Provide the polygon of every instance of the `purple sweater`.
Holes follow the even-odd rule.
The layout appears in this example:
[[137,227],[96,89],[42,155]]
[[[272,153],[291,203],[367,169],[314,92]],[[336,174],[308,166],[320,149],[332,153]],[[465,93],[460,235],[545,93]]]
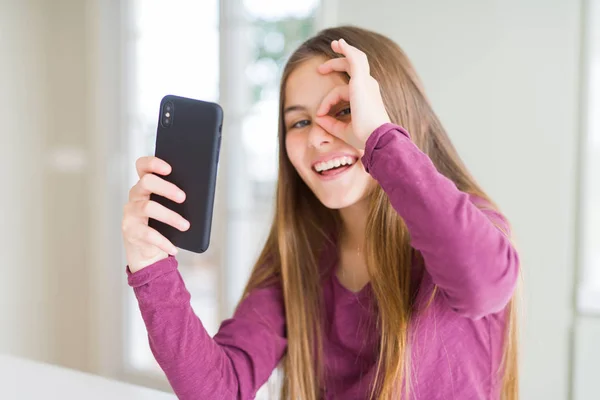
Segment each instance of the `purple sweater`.
[[[435,285],[439,291],[430,307],[414,316],[409,333],[411,344],[411,398],[427,400],[444,399],[498,399],[501,382],[497,373],[502,355],[504,324],[504,310],[516,287],[519,265],[517,252],[497,225],[507,230],[505,219],[494,211],[482,211],[473,204],[474,199],[458,190],[454,184],[438,172],[429,158],[412,143],[407,132],[398,126],[386,124],[377,129],[368,139],[362,161],[366,169],[379,183],[388,195],[395,209],[406,223],[411,235],[411,246],[422,253],[425,264],[416,301],[417,310],[428,301]],[[276,287],[254,290],[240,305],[231,319],[224,321],[214,339],[209,336],[190,306],[190,295],[177,269],[176,259],[170,257],[128,276],[128,282],[134,289],[148,333],[151,349],[178,397],[182,399],[252,399],[268,378],[286,351],[285,319],[281,289]],[[325,399],[367,399],[373,381],[377,360],[378,333],[371,305],[374,300],[369,284],[358,293],[352,293],[341,285],[334,274],[338,254],[334,247],[322,261],[333,272],[323,286],[326,321],[324,329]]]

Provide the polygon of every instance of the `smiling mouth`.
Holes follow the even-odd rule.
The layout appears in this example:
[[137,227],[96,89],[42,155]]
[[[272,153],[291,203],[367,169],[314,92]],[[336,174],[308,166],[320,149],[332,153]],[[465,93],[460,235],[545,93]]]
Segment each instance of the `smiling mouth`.
[[354,165],[343,165],[345,166],[335,167],[332,169],[324,171],[318,172],[317,173],[317,174],[323,177],[332,177],[341,174],[350,169]]
[[317,163],[313,166],[313,170],[319,175],[325,177],[329,177],[341,174],[351,168],[355,164],[357,160],[352,157],[348,156],[343,156],[324,162]]

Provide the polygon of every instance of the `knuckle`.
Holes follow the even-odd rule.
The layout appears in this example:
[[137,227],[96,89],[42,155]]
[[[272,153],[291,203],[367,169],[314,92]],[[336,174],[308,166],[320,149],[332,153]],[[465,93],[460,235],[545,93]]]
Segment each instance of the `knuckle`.
[[363,62],[367,60],[367,58],[366,53],[358,49],[356,49],[355,54],[356,58],[360,61]]
[[126,218],[125,217],[122,221],[121,226],[121,230],[124,234],[129,232],[129,224]]
[[130,218],[126,217],[122,219],[121,228],[124,237],[127,238],[131,237],[132,227],[132,222]]
[[136,192],[137,184],[133,186],[132,186],[129,191],[129,198],[130,200],[134,197]]
[[150,174],[144,174],[140,179],[140,183],[143,188],[149,190],[151,183],[152,179],[152,175]]
[[147,216],[151,211],[152,207],[152,201],[148,200],[145,200],[140,203],[140,208],[142,213]]

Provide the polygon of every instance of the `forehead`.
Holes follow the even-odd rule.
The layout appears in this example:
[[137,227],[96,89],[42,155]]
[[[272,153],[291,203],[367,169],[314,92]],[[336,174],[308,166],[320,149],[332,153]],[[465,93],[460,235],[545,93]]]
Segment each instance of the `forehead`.
[[318,66],[327,60],[325,57],[312,57],[295,68],[288,78],[285,87],[285,101],[284,108],[296,105],[303,106],[310,109],[318,108],[323,98],[335,87],[347,83],[344,73],[335,72],[324,75],[317,71]]

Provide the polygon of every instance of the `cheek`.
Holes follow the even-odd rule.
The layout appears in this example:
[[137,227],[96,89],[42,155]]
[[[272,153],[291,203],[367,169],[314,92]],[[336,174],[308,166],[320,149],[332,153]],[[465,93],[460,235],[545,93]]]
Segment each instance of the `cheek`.
[[304,142],[303,144],[302,136],[294,133],[286,134],[285,142],[286,150],[288,158],[294,167],[298,170],[302,160],[304,156],[305,149],[306,147]]

